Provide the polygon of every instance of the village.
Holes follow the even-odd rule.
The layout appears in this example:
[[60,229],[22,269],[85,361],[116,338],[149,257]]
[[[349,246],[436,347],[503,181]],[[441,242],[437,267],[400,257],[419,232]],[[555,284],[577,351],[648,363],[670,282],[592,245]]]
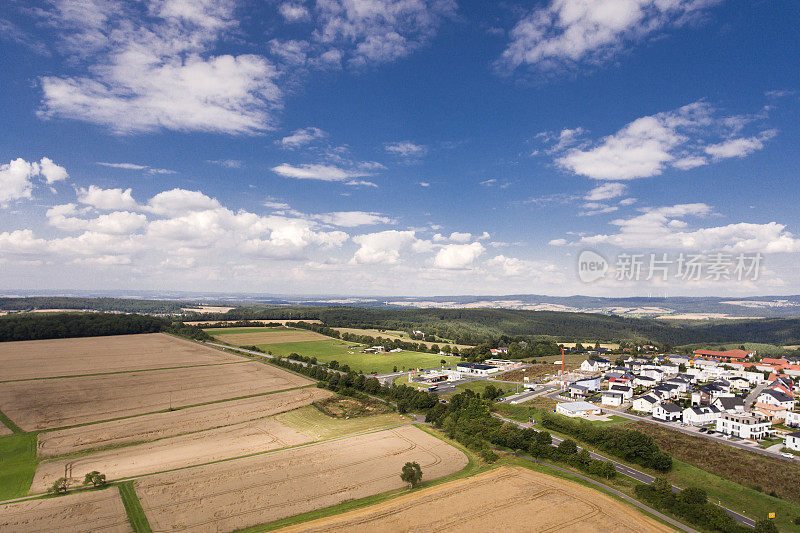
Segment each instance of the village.
[[[648,353],[624,355],[612,361],[600,350],[586,351],[588,358],[572,371],[560,370],[556,360],[552,375],[536,380],[525,379],[519,386],[525,390],[498,400],[518,405],[543,394],[556,400],[555,412],[567,416],[601,421],[612,415],[662,424],[682,431],[723,441],[729,444],[800,461],[800,415],[796,398],[800,376],[800,362],[781,358],[757,357],[757,352],[740,349],[721,351],[697,349],[690,355],[652,353],[655,347],[645,346]],[[410,374],[408,381],[429,384],[428,390],[442,392],[450,389],[446,384],[482,380],[504,383],[504,373],[530,366],[524,362],[500,359],[508,351],[504,348],[491,349],[492,357],[480,363],[459,363],[453,368],[445,368]]]

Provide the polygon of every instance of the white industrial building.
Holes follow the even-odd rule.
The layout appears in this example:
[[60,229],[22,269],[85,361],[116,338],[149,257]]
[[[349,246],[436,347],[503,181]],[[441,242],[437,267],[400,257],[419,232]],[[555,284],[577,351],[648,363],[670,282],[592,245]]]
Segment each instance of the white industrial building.
[[571,417],[584,417],[588,415],[602,415],[602,408],[588,402],[578,401],[576,402],[564,402],[556,404],[556,413]]

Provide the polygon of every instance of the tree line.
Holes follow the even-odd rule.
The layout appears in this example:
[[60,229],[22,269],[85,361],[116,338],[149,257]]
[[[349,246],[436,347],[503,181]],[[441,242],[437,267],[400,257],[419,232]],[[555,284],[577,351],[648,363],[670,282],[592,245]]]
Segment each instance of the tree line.
[[106,313],[76,313],[13,314],[0,318],[0,342],[12,341],[102,336],[165,332],[197,340],[207,340],[212,338],[201,329],[164,318],[146,315]]

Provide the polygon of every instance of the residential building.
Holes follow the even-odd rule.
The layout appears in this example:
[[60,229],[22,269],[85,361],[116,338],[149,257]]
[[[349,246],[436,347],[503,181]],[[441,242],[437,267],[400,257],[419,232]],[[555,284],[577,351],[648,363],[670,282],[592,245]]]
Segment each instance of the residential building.
[[714,424],[721,414],[723,412],[717,407],[713,405],[709,406],[704,406],[690,407],[683,410],[682,417],[682,422],[687,425],[700,426]]
[[757,397],[757,403],[768,404],[781,407],[785,410],[792,410],[795,404],[795,400],[783,391],[774,389],[766,389]]
[[669,422],[673,421],[680,420],[682,415],[682,411],[680,407],[671,403],[666,403],[658,402],[653,409],[653,418],[657,420],[665,421]]
[[785,446],[791,450],[800,451],[800,431],[787,434],[785,440]]
[[655,406],[660,400],[652,394],[648,394],[634,399],[632,403],[632,410],[641,413],[652,413]]
[[698,349],[693,352],[695,356],[707,358],[725,362],[738,361],[744,361],[755,355],[755,351],[741,350],[740,349],[721,351]]
[[608,391],[622,394],[624,400],[630,400],[633,396],[633,391],[632,387],[624,385],[611,384]]
[[784,425],[791,427],[800,427],[800,412],[791,411],[786,413]]
[[716,420],[716,431],[727,435],[731,435],[745,439],[756,440],[760,440],[764,438],[768,435],[770,427],[770,422],[761,416],[752,414],[724,413]]
[[609,391],[603,391],[601,397],[601,402],[603,405],[614,406],[619,406],[623,404],[624,398],[623,394],[617,392]]
[[733,413],[745,411],[744,400],[743,398],[736,396],[731,397],[720,397],[714,400],[713,405],[722,411]]

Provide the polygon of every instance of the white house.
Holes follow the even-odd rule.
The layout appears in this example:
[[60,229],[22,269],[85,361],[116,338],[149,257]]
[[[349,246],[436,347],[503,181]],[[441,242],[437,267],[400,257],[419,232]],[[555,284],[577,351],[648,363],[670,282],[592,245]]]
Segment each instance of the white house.
[[722,397],[716,398],[712,404],[721,411],[733,413],[745,411],[744,400],[743,398],[734,396],[735,397]]
[[587,372],[599,372],[611,368],[611,362],[604,359],[597,360],[593,359],[589,359],[581,362],[580,370]]
[[664,385],[673,385],[677,387],[678,393],[687,393],[689,389],[689,381],[679,378],[672,378],[664,381]]
[[611,391],[603,391],[601,397],[601,402],[603,405],[614,406],[619,406],[623,404],[624,398],[622,393],[615,392]]
[[721,410],[712,404],[711,406],[706,406],[690,407],[683,410],[682,421],[685,424],[695,426],[702,426],[715,423],[717,418],[721,415]]
[[655,379],[646,376],[641,375],[634,377],[634,386],[651,387],[657,384]]
[[750,382],[746,378],[737,376],[729,377],[729,381],[732,390],[739,391],[739,392],[747,390],[751,388]]
[[641,371],[641,375],[648,377],[658,382],[662,380],[664,376],[664,372],[660,369],[656,368],[649,368]]
[[630,400],[633,396],[633,388],[625,385],[612,384],[609,388],[609,392],[613,392],[622,394],[624,400]]
[[793,427],[800,427],[800,412],[788,411],[786,415],[784,423],[786,426]]
[[653,418],[657,420],[665,421],[669,422],[679,420],[682,414],[680,406],[670,403],[664,403],[658,402],[653,409]]
[[632,410],[642,413],[652,413],[654,406],[660,401],[654,395],[648,394],[634,399],[632,403]]
[[785,446],[791,450],[800,451],[800,432],[794,432],[786,435],[785,442]]
[[724,413],[716,420],[716,431],[724,434],[731,435],[745,439],[758,440],[765,438],[768,434],[771,424],[768,420],[758,415],[746,414]]
[[767,404],[781,407],[788,411],[793,410],[795,402],[792,397],[779,390],[770,389],[766,389],[757,397],[757,403]]
[[564,402],[556,404],[556,412],[563,415],[571,417],[584,417],[588,415],[602,415],[602,408],[587,402],[579,401],[577,402]]

